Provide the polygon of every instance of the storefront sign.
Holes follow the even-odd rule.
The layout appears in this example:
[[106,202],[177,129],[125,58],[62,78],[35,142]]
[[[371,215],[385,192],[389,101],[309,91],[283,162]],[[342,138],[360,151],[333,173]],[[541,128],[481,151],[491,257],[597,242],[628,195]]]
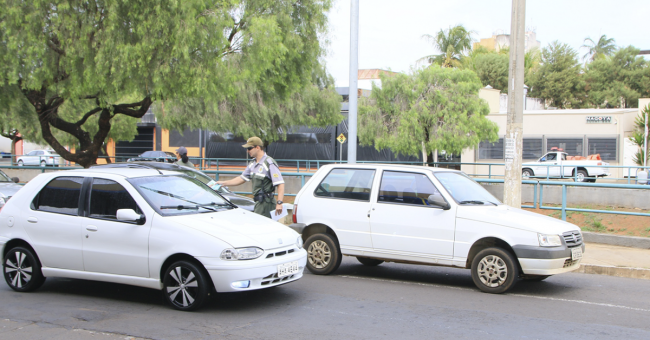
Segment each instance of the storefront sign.
[[586,119],[586,123],[592,124],[590,123],[597,124],[611,124],[612,122],[612,117],[610,116],[587,116]]

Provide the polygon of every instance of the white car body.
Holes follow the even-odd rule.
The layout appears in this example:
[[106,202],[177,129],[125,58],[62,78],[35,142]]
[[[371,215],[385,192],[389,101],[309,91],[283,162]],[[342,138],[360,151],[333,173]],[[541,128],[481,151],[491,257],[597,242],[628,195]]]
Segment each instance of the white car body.
[[[162,290],[164,272],[174,258],[184,258],[199,263],[209,275],[216,291],[220,293],[268,288],[297,280],[302,277],[307,254],[298,241],[299,235],[289,228],[272,220],[240,208],[174,216],[162,216],[128,180],[163,175],[178,177],[177,173],[146,169],[99,168],[41,174],[25,185],[0,211],[0,248],[4,257],[9,249],[18,245],[32,247],[41,263],[43,277],[64,277],[120,283]],[[140,225],[73,214],[68,215],[33,209],[30,205],[41,189],[53,180],[61,177],[79,177],[112,181],[121,185],[131,195],[144,216],[144,223]],[[246,260],[225,260],[220,258],[225,248],[257,247],[263,250],[263,254],[257,258]],[[277,277],[279,267],[288,263],[297,263],[298,271],[289,276]],[[232,282],[249,281],[249,286],[244,288],[234,286]],[[89,188],[86,195],[92,195]]]
[[549,152],[534,162],[522,163],[522,171],[525,173],[527,169],[531,172],[530,176],[556,178],[577,178],[578,183],[588,181],[595,182],[597,177],[601,177],[610,176],[609,169],[600,166],[609,166],[609,163],[599,160],[567,160],[567,153],[563,152]]
[[[384,261],[471,268],[474,255],[488,244],[496,244],[512,254],[518,261],[522,275],[534,275],[545,276],[567,272],[578,268],[584,247],[580,230],[576,225],[502,204],[467,205],[459,204],[435,175],[442,173],[462,173],[458,171],[428,167],[366,164],[362,165],[329,165],[321,167],[297,195],[294,204],[295,211],[293,229],[302,233],[310,261],[311,255],[307,238],[318,233],[330,234],[338,243],[341,254]],[[388,179],[391,174],[426,177],[450,205],[447,210],[428,205],[423,202],[413,205],[378,200],[382,178],[385,172]],[[316,194],[325,178],[336,169],[367,169],[375,172],[370,189],[362,190],[370,195],[367,201],[341,198],[320,196]],[[562,245],[554,247],[540,247],[539,234],[561,235]],[[349,184],[343,184],[347,193],[361,192]],[[570,248],[581,249],[573,251],[574,256]]]
[[17,157],[16,161],[19,166],[25,165],[26,166],[58,166],[60,161],[60,157],[55,151],[51,150],[33,150],[27,154],[22,156]]

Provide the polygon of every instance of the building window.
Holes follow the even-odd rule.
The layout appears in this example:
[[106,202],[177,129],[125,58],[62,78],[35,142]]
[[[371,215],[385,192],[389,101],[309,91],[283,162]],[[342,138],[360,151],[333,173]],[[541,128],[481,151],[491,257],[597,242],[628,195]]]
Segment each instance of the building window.
[[617,161],[617,138],[588,138],[588,155],[599,154],[602,160],[611,161]]
[[542,138],[523,138],[522,155],[522,159],[536,159],[540,158],[543,154],[543,142]]
[[503,138],[501,138],[497,141],[493,143],[488,141],[484,141],[479,144],[478,158],[481,159],[500,159],[500,160],[504,159],[504,145]]
[[570,156],[583,156],[583,150],[584,140],[581,138],[547,138],[547,152],[557,150],[566,152]]

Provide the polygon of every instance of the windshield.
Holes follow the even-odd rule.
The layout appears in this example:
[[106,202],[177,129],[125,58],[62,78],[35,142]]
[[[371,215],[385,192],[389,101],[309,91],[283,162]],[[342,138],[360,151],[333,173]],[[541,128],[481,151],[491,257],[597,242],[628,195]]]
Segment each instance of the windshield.
[[501,203],[478,183],[463,173],[457,172],[436,172],[434,175],[459,204],[476,205],[497,205]]
[[217,184],[215,180],[209,176],[201,172],[196,171],[181,167],[181,170],[173,170],[182,173],[190,177],[198,180],[210,187],[214,190],[222,194],[228,194],[233,193],[221,185]]
[[4,172],[0,170],[0,182],[13,182]]
[[201,182],[193,178],[189,178],[184,176],[156,176],[152,177],[129,178],[129,182],[141,193],[151,206],[163,216],[203,213],[215,211],[225,208],[234,208],[231,204]]

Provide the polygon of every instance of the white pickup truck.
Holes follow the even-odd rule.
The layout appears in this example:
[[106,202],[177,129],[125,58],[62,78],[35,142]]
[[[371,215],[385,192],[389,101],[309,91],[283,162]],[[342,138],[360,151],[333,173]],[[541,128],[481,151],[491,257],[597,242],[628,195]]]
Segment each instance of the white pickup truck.
[[610,164],[599,160],[567,160],[567,153],[558,151],[553,151],[547,153],[535,162],[522,163],[522,179],[528,179],[531,177],[566,178],[573,178],[577,182],[595,182],[597,177],[609,176],[608,168],[598,167],[604,165],[606,166]]

